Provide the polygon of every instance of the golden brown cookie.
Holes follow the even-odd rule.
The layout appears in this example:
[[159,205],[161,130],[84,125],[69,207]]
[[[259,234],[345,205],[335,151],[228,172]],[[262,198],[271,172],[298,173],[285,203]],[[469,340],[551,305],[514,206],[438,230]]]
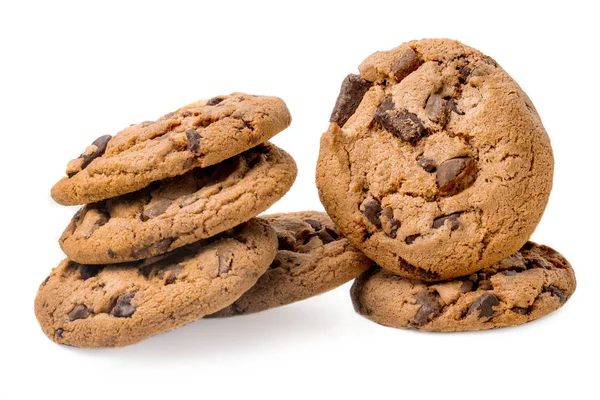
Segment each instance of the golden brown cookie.
[[383,267],[404,277],[433,281],[466,275],[496,263],[517,251],[529,238],[542,216],[552,186],[553,157],[549,139],[530,100],[520,87],[495,61],[476,50],[455,41],[444,39],[426,39],[407,43],[389,51],[376,52],[359,65],[360,75],[350,75],[344,80],[340,94],[332,114],[330,127],[322,138],[316,179],[322,203],[343,234],[357,247]]
[[55,342],[80,347],[118,347],[133,344],[153,335],[174,329],[221,309],[235,300],[253,285],[270,264],[275,256],[277,244],[276,235],[268,223],[259,219],[252,220],[218,236],[183,247],[165,255],[134,263],[111,265],[83,265],[67,260],[63,261],[40,286],[35,302],[35,314],[45,334]]
[[540,318],[560,308],[575,291],[576,283],[574,272],[569,263],[563,256],[549,247],[528,242],[521,250],[498,263],[469,276],[437,283],[405,279],[379,267],[373,267],[358,278],[352,286],[351,295],[356,312],[369,319],[380,324],[393,327],[442,332],[479,330],[518,325]]
[[54,200],[63,205],[84,204],[103,200],[142,189],[152,182],[183,174],[197,167],[207,167],[259,145],[290,125],[291,117],[285,103],[277,97],[256,96],[240,93],[233,93],[227,96],[220,96],[190,104],[153,121],[148,121],[130,126],[113,136],[105,135],[95,140],[79,157],[68,163],[65,177],[54,186],[51,193]]

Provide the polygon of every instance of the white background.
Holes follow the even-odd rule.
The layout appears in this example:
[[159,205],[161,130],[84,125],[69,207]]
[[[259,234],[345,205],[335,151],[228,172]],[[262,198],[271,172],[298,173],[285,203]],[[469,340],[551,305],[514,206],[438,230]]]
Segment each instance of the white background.
[[[213,0],[193,3],[57,2],[1,2],[0,8],[1,250],[1,264],[0,395],[4,400],[33,396],[46,399],[167,398],[359,398],[363,399],[400,398],[598,398],[598,246],[600,219],[598,215],[599,94],[598,15],[591,2],[569,2],[451,1],[296,3],[281,1],[270,4]],[[77,156],[90,141],[103,134],[113,134],[132,123],[155,118],[196,100],[234,91],[282,96],[294,116],[292,126],[273,140],[292,154],[300,167],[295,187],[271,209],[276,212],[321,208],[313,179],[320,134],[325,130],[341,82],[369,53],[424,36],[456,38],[494,57],[523,87],[538,108],[554,146],[556,165],[553,194],[533,240],[555,247],[574,264],[579,289],[561,311],[525,326],[478,333],[431,334],[385,328],[355,315],[348,297],[349,284],[320,297],[256,315],[220,320],[202,320],[127,348],[104,350],[85,350],[56,345],[45,337],[34,318],[33,301],[38,285],[63,257],[56,240],[77,208],[60,207],[49,198],[50,187],[63,175],[67,161]]]

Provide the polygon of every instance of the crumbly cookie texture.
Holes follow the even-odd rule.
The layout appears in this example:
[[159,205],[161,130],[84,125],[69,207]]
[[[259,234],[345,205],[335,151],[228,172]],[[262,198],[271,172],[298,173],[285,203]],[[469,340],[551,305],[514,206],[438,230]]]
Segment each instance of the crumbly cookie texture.
[[233,93],[227,96],[220,96],[194,103],[167,114],[155,121],[147,121],[130,126],[113,136],[105,135],[97,139],[77,158],[68,163],[67,176],[59,181],[52,189],[51,194],[55,201],[64,205],[88,204],[143,189],[151,182],[181,175],[197,167],[208,167],[264,142],[291,124],[291,117],[285,103],[277,97],[256,96],[240,93]]
[[218,236],[183,247],[168,254],[135,263],[111,265],[83,265],[67,260],[63,261],[40,286],[35,302],[35,314],[45,334],[55,342],[80,347],[118,347],[133,344],[153,335],[179,327],[220,309],[231,303],[251,287],[267,268],[275,257],[277,246],[276,235],[268,223],[259,219],[255,219]]
[[356,279],[351,290],[352,302],[357,313],[377,323],[393,327],[442,332],[481,330],[518,325],[540,318],[560,308],[575,291],[576,283],[574,272],[568,261],[560,254],[549,247],[528,242],[521,250],[498,263],[469,276],[458,279],[435,283],[405,279],[378,267],[373,267]]
[[343,234],[358,248],[384,268],[405,277],[433,281],[463,276],[489,266],[511,255],[524,245],[541,219],[552,186],[553,157],[549,139],[530,100],[517,84],[495,61],[476,50],[455,41],[443,39],[425,39],[404,44],[394,49],[373,54],[359,66],[360,75],[349,75],[344,81],[327,130],[322,137],[316,177],[322,203]]
[[288,304],[321,294],[347,282],[366,270],[373,262],[350,245],[347,239],[340,236],[331,220],[325,213],[312,211],[262,216],[275,230],[279,243],[277,255],[271,266],[251,289],[231,305],[209,317],[225,317],[258,312]]
[[237,156],[207,168],[199,168],[177,177],[157,182],[137,192],[85,206],[77,212],[59,240],[60,246],[72,261],[85,264],[103,264],[138,260],[162,254],[179,247],[219,233],[250,219],[265,210],[284,195],[292,185],[297,173],[295,162],[286,152],[269,143],[265,143]]

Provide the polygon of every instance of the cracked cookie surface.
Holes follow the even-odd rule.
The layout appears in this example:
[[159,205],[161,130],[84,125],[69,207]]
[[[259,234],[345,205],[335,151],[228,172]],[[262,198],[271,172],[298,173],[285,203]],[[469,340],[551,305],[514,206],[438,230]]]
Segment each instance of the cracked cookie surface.
[[221,309],[235,300],[251,287],[269,266],[276,255],[277,241],[275,233],[268,223],[260,219],[253,219],[248,222],[222,234],[181,248],[167,254],[134,263],[111,265],[83,265],[67,260],[62,261],[40,286],[35,301],[35,314],[45,334],[55,342],[80,347],[118,347],[136,343],[150,336],[179,327]]
[[154,183],[139,191],[85,206],[77,212],[59,240],[60,246],[71,260],[83,264],[104,264],[138,260],[162,254],[179,247],[219,233],[250,219],[265,210],[284,195],[292,185],[297,173],[295,162],[286,152],[269,143],[265,143],[211,167],[195,169],[183,175]]
[[348,240],[340,236],[330,218],[325,213],[312,211],[260,216],[271,224],[277,234],[279,243],[277,255],[270,267],[251,289],[232,304],[209,317],[225,317],[258,312],[306,299],[331,290],[349,281],[372,265],[372,261],[349,244]]
[[528,239],[537,225],[545,208],[552,184],[553,157],[549,139],[530,100],[517,84],[495,61],[476,50],[455,41],[440,39],[425,39],[404,44],[392,50],[373,53],[359,67],[360,75],[349,75],[345,80],[331,117],[329,129],[323,134],[316,176],[320,197],[329,215],[348,239],[382,267],[405,277],[432,281],[462,276],[491,265],[516,252]]
[[59,181],[52,189],[51,194],[54,200],[63,205],[85,204],[99,201],[142,189],[152,182],[180,175],[197,167],[207,167],[229,158],[264,142],[291,124],[291,117],[285,104],[280,98],[233,93],[193,103],[167,114],[155,121],[147,121],[130,126],[113,136],[105,135],[98,138],[77,158],[68,163],[67,176]]
[[355,311],[364,317],[380,324],[393,327],[442,332],[480,330],[519,325],[542,317],[561,307],[575,291],[576,283],[574,272],[568,261],[560,254],[549,247],[528,242],[522,249],[498,263],[469,276],[443,282],[434,283],[405,279],[379,267],[373,267],[356,279],[350,291]]

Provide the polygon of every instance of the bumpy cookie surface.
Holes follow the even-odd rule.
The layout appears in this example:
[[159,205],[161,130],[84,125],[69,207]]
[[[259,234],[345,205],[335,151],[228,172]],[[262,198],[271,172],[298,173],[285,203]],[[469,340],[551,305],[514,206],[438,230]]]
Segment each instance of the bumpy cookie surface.
[[194,103],[167,114],[156,121],[148,121],[128,127],[114,136],[106,135],[95,140],[80,157],[71,161],[66,168],[67,176],[59,181],[52,189],[51,193],[54,200],[63,205],[85,204],[102,200],[138,190],[155,181],[184,174],[194,168],[213,165],[262,143],[290,125],[291,117],[285,103],[277,97],[256,96],[240,93],[233,93],[227,96],[220,96]]
[[317,182],[321,199],[329,215],[348,239],[383,267],[405,277],[433,281],[465,275],[491,265],[516,252],[530,237],[542,215],[552,186],[553,157],[549,139],[530,100],[517,84],[495,61],[476,50],[451,40],[432,39],[409,42],[392,50],[374,53],[359,66],[360,75],[349,75],[344,82],[332,115],[329,129],[322,137],[317,173]]
[[433,283],[404,279],[378,267],[373,267],[358,278],[350,291],[355,310],[361,315],[377,323],[388,326],[440,332],[480,330],[518,325],[537,319],[561,307],[573,293],[576,287],[574,271],[564,257],[549,247],[528,242],[520,251],[492,266],[466,277],[438,283]]
[[297,171],[294,161],[286,152],[269,143],[265,143],[214,166],[195,169],[181,176],[157,182],[137,192],[85,206],[77,212],[59,240],[62,249],[72,261],[87,264],[103,264],[138,260],[158,255],[198,240],[212,236],[235,226],[259,214],[283,196],[293,184]]
[[345,283],[354,278],[370,266],[373,262],[350,245],[346,238],[340,237],[332,221],[325,213],[312,211],[260,216],[269,221],[278,236],[279,248],[275,259],[270,267],[252,288],[231,305],[209,317],[224,317],[257,312],[288,304],[321,294]]
[[45,334],[55,342],[81,347],[117,347],[133,344],[153,335],[173,329],[221,309],[235,300],[253,285],[274,259],[277,246],[276,235],[268,223],[259,219],[254,219],[242,225],[215,237],[183,247],[165,255],[135,263],[112,265],[83,265],[67,260],[63,261],[40,286],[35,302],[35,313]]

